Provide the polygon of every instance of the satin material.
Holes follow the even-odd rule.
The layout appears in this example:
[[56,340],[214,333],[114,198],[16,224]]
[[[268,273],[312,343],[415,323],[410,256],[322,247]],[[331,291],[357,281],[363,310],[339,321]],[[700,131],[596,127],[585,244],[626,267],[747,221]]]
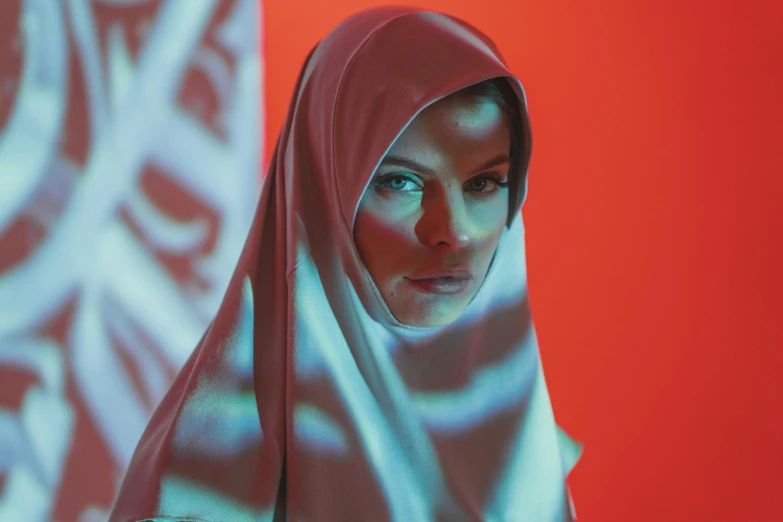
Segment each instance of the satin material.
[[[447,15],[406,7],[382,7],[360,12],[341,23],[311,51],[302,70],[268,172],[249,236],[220,310],[157,410],[137,447],[109,522],[149,520],[346,522],[549,522],[573,520],[565,480],[581,449],[556,426],[547,390],[528,302],[523,221],[519,211],[526,195],[531,140],[524,92],[491,40],[470,25]],[[516,175],[519,189],[511,206],[513,214],[480,290],[456,322],[439,328],[412,327],[399,323],[389,311],[360,258],[353,240],[353,225],[359,201],[383,155],[407,125],[424,107],[463,87],[494,77],[507,77],[524,108],[521,150],[528,151]]]

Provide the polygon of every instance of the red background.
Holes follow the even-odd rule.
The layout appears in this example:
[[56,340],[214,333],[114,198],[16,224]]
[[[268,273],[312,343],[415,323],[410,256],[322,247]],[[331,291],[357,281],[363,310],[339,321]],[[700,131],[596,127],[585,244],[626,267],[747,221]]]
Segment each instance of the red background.
[[[525,206],[531,298],[552,399],[559,422],[586,445],[583,458],[569,479],[581,521],[718,521],[783,520],[783,450],[783,409],[780,404],[783,337],[780,298],[783,288],[783,169],[780,162],[783,76],[783,2],[707,2],[645,1],[539,2],[431,0],[409,2],[461,16],[492,36],[527,89],[534,135],[529,198]],[[273,149],[299,69],[310,48],[347,14],[382,2],[365,0],[265,0],[267,156]]]

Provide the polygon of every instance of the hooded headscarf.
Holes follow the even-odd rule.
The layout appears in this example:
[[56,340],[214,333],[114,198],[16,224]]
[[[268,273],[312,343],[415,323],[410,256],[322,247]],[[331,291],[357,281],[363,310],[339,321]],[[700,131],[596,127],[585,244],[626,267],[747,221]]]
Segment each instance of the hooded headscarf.
[[[450,16],[409,7],[383,7],[360,12],[343,21],[310,52],[302,70],[266,176],[251,230],[219,311],[152,418],[135,451],[109,521],[134,522],[141,520],[347,522],[550,522],[572,520],[566,477],[581,451],[555,424],[542,369],[528,302],[523,223],[519,210],[526,196],[531,141],[524,92],[491,40],[467,23]],[[510,203],[511,216],[479,292],[456,321],[440,328],[403,325],[391,314],[360,257],[352,235],[358,205],[376,167],[397,137],[425,107],[467,86],[498,77],[506,78],[518,97],[522,122],[519,147],[523,154],[512,176],[517,188]]]

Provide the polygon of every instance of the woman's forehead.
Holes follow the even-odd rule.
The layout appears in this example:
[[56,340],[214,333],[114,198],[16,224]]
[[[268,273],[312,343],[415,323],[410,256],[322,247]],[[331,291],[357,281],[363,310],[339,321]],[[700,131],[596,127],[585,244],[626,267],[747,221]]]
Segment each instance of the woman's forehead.
[[421,153],[428,150],[433,154],[456,154],[463,153],[472,154],[484,150],[490,153],[495,149],[508,149],[510,145],[510,133],[508,119],[498,105],[490,101],[471,99],[467,97],[454,97],[454,99],[444,99],[432,105],[420,113],[403,131],[390,148],[388,154]]
[[502,109],[495,103],[489,100],[457,94],[437,102],[428,107],[415,117],[403,133],[418,134],[430,134],[450,136],[475,140],[487,139],[494,136],[500,131],[508,128],[508,122]]

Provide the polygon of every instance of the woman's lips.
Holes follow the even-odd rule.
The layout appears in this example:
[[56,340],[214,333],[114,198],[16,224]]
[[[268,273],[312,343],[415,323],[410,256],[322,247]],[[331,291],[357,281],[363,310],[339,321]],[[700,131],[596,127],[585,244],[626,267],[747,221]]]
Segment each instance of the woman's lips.
[[470,278],[444,277],[436,277],[438,278],[418,279],[414,280],[406,278],[411,285],[418,290],[425,293],[441,295],[453,295],[461,293],[470,285]]

